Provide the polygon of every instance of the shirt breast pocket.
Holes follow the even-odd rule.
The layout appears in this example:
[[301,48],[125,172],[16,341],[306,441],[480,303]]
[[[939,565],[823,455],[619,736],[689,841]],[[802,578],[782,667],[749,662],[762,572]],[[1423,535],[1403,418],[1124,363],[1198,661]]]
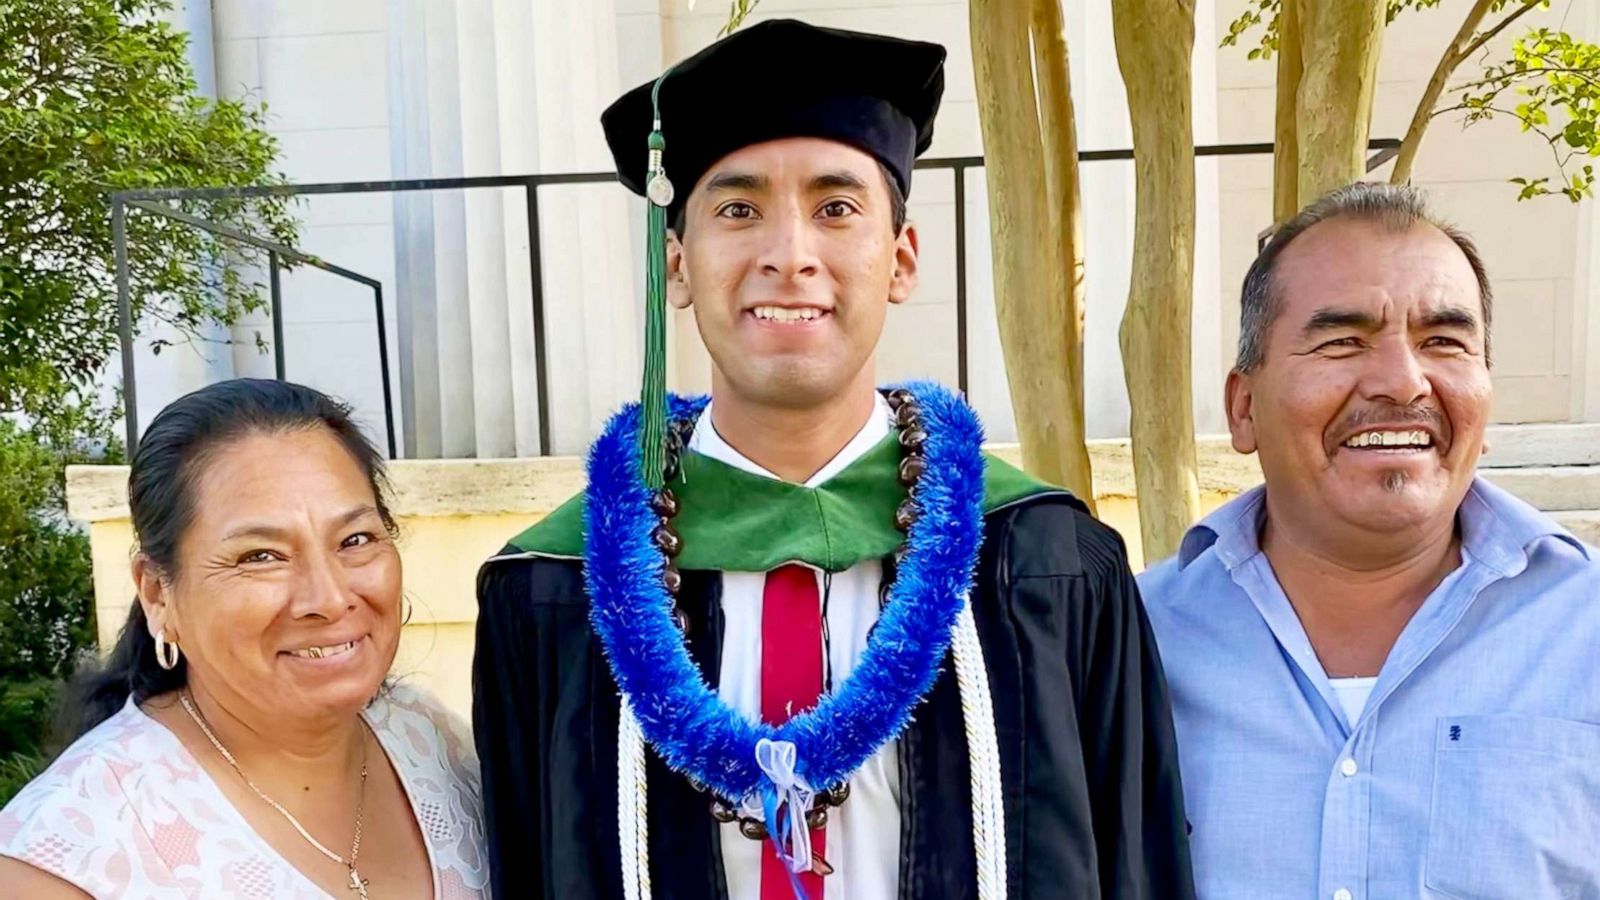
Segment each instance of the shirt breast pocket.
[[1555,718],[1515,715],[1441,717],[1436,736],[1433,789],[1424,882],[1434,897],[1478,900],[1600,900],[1600,725]]

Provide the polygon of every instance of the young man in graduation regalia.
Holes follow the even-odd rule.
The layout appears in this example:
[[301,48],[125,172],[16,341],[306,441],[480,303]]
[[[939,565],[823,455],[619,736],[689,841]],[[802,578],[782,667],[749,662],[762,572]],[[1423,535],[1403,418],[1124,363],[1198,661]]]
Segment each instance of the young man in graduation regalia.
[[[649,198],[649,302],[644,399],[615,417],[590,452],[588,489],[489,560],[480,575],[473,718],[482,765],[494,891],[499,897],[886,900],[898,898],[1189,898],[1191,890],[1181,791],[1166,687],[1121,541],[1070,496],[980,453],[981,427],[961,399],[929,383],[878,390],[872,358],[889,303],[905,302],[917,281],[917,232],[903,217],[915,157],[928,147],[943,87],[943,47],[774,20],[737,32],[618,100],[602,118],[623,184]],[[710,400],[664,395],[664,301],[692,309],[714,365]]]

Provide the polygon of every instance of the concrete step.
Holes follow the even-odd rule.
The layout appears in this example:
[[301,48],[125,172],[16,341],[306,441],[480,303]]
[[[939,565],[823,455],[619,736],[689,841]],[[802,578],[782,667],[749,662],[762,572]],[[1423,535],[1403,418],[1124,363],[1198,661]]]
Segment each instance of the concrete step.
[[1486,441],[1490,450],[1480,459],[1479,468],[1503,468],[1600,464],[1600,423],[1509,425],[1492,426],[1487,430]]
[[1480,469],[1479,474],[1492,483],[1512,493],[1541,510],[1558,511],[1600,510],[1600,465],[1564,465],[1560,466],[1539,466],[1522,468]]
[[1581,540],[1593,546],[1600,547],[1600,510],[1577,510],[1551,513],[1554,519]]

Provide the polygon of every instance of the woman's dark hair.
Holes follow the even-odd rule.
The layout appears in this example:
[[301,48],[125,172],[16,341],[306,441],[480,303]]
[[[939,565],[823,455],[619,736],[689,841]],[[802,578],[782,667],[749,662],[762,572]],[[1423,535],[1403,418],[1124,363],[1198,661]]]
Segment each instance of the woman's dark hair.
[[[131,460],[127,497],[139,551],[166,578],[176,577],[180,542],[195,516],[195,490],[205,466],[224,446],[251,435],[325,428],[345,447],[367,478],[376,499],[377,511],[391,534],[396,528],[389,506],[383,457],[353,421],[350,407],[311,388],[287,382],[256,379],[236,379],[214,384],[183,396],[160,412],[144,433]],[[185,685],[187,664],[182,658],[171,671],[159,665],[143,608],[136,599],[115,645],[103,665],[88,663],[81,666],[66,694],[59,731],[68,743],[116,713],[131,696],[136,703]]]

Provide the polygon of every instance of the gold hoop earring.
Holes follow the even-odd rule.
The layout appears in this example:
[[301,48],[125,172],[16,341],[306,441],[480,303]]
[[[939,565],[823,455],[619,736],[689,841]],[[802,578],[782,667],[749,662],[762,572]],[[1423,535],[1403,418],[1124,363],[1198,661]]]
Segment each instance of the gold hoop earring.
[[168,642],[164,636],[164,629],[160,629],[154,637],[157,660],[162,669],[169,670],[174,669],[180,660],[180,651],[177,642]]

